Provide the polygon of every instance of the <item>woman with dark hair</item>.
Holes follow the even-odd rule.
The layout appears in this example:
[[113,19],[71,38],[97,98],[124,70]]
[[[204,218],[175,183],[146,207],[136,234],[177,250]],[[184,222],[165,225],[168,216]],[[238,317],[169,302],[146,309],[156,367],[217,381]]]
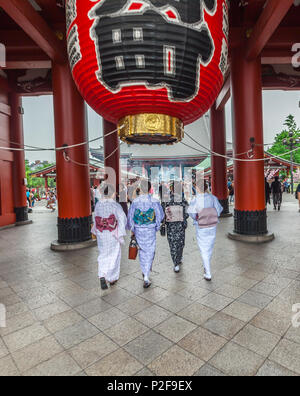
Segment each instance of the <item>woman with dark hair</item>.
[[113,285],[119,280],[120,273],[121,253],[121,246],[124,242],[124,238],[126,235],[126,225],[127,219],[121,206],[115,200],[116,195],[114,187],[110,185],[102,186],[101,193],[102,197],[96,205],[95,212],[95,222],[92,231],[92,233],[96,236],[99,250],[98,265],[98,273],[100,281],[100,285],[103,290],[108,289],[107,282]]
[[197,194],[191,203],[188,212],[194,221],[194,225],[196,226],[196,232],[198,245],[202,256],[204,268],[204,279],[210,282],[212,278],[211,271],[211,260],[216,239],[217,227],[219,220],[218,220],[223,210],[223,208],[219,202],[218,198],[213,195],[208,193],[208,186],[205,181],[203,185],[197,187]]
[[160,230],[161,224],[164,218],[164,213],[159,201],[151,196],[150,193],[152,187],[150,182],[143,180],[140,186],[140,195],[133,201],[129,211],[127,228],[132,232],[132,236],[136,238],[139,248],[139,253],[140,263],[144,279],[144,288],[149,288],[151,285],[150,274],[155,256],[156,248],[156,233]]
[[170,189],[170,200],[167,202],[163,202],[162,204],[165,214],[165,218],[167,233],[168,242],[170,247],[171,256],[173,261],[174,267],[174,272],[179,274],[180,270],[180,265],[182,265],[183,253],[185,245],[185,236],[186,230],[188,225],[187,220],[189,216],[187,213],[188,202],[184,199],[182,188],[182,183],[176,182],[171,184]]

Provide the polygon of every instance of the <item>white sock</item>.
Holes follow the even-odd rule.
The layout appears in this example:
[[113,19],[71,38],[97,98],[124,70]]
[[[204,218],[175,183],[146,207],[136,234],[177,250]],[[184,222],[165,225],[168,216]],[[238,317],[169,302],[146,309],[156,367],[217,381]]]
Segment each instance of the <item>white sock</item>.
[[144,276],[144,280],[145,282],[149,282],[149,277],[148,276]]

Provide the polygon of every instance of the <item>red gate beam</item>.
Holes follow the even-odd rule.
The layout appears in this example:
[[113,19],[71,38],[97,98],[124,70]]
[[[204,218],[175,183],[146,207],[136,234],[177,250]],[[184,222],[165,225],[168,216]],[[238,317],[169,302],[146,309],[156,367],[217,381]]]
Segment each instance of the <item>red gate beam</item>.
[[269,0],[266,6],[254,28],[251,37],[248,42],[246,52],[246,57],[247,61],[256,59],[259,56],[269,40],[274,33],[289,10],[293,4],[295,0]]
[[54,62],[63,63],[67,60],[65,56],[66,51],[63,45],[58,39],[42,17],[37,13],[27,0],[0,0],[0,6],[27,34]]
[[216,110],[220,110],[224,109],[227,103],[231,96],[231,77],[229,74],[218,97],[216,101]]

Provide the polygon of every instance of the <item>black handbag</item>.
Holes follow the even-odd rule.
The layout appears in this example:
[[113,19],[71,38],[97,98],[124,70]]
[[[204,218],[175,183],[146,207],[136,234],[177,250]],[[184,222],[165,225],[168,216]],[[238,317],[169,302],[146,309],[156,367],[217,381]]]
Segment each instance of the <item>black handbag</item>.
[[165,222],[161,225],[160,232],[162,237],[165,237],[166,235],[166,224]]

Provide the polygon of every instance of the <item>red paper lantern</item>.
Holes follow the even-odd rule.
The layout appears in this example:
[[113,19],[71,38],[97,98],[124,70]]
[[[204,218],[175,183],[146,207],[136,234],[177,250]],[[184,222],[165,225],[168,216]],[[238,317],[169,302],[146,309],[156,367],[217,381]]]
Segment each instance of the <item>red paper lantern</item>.
[[120,137],[128,142],[151,143],[171,143],[182,140],[183,126],[193,122],[207,112],[214,102],[222,86],[227,68],[228,44],[228,0],[67,0],[67,31],[69,59],[73,76],[78,88],[89,105],[104,118],[119,125]]

